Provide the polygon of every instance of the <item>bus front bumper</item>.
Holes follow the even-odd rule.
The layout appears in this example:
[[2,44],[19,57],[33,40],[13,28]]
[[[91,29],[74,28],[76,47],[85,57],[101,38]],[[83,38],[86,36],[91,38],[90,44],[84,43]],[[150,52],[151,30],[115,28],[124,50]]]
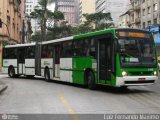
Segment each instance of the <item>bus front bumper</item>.
[[128,76],[124,77],[117,77],[116,80],[116,87],[127,86],[132,86],[147,85],[153,84],[158,80],[158,76]]

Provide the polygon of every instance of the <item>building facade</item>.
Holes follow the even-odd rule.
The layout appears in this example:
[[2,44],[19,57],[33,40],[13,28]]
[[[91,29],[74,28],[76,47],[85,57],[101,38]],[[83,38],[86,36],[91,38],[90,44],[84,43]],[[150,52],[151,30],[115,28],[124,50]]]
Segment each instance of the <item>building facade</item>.
[[64,15],[65,20],[69,25],[73,25],[73,26],[77,24],[78,24],[78,2],[80,1],[76,0],[58,0],[55,5],[55,9],[62,12]]
[[0,40],[4,42],[9,42],[10,44],[19,43],[20,41],[20,35],[21,23],[20,25],[21,21],[21,15],[20,8],[21,0],[0,0],[0,17],[3,23],[2,26],[2,28],[0,28]]
[[24,22],[25,14],[25,6],[26,0],[22,0],[21,3],[20,11],[21,13],[21,28],[20,32],[21,30],[20,34],[21,38],[19,39],[21,39],[20,43],[25,43],[25,37],[24,39],[25,31],[25,22],[24,24],[25,20]]
[[128,24],[129,27],[132,28],[144,29],[152,32],[153,34],[154,39],[157,46],[159,53],[158,51],[159,57],[159,62],[160,60],[160,0],[131,0],[131,3],[128,12],[129,17]]
[[111,17],[112,17],[114,23],[117,24],[119,20],[119,16],[126,12],[128,8],[128,3],[129,5],[130,0],[96,0],[96,12],[101,12],[105,13],[109,12],[111,13]]
[[21,31],[20,33],[21,27],[21,14],[20,10],[21,0],[0,0],[0,17],[3,23],[2,26],[2,28],[0,28],[0,68],[2,64],[1,58],[2,56],[2,48],[3,44],[13,44],[20,43],[21,33],[20,35]]
[[127,12],[123,14],[119,17],[119,21],[117,27],[120,28],[128,28],[129,26],[128,27],[129,17],[128,12]]
[[142,29],[147,27],[148,26],[160,24],[160,0],[138,0],[134,1],[136,0],[131,0],[131,3],[130,8],[128,12],[130,18],[129,21],[129,26],[132,28],[140,28]]
[[[38,3],[38,0],[26,0],[25,7],[25,18],[26,22],[25,20],[26,26],[26,30],[27,28],[28,24],[27,26],[27,21],[30,20],[32,28],[33,34],[38,30],[40,29],[38,24],[38,20],[29,18],[31,12],[33,12],[36,5],[37,7]],[[25,38],[27,39],[26,41],[27,43],[29,38]]]
[[79,7],[79,22],[82,23],[85,21],[85,17],[84,19],[83,14],[88,14],[95,13],[95,0],[80,0]]

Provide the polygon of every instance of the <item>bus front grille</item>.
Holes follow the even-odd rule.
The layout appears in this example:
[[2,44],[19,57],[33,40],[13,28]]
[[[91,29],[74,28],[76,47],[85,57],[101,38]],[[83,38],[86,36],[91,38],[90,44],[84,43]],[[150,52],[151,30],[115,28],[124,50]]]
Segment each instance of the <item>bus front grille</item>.
[[153,75],[153,71],[145,71],[141,72],[129,72],[129,75],[134,76],[138,76],[136,75],[140,76],[144,76]]
[[154,80],[149,80],[145,81],[125,81],[125,84],[148,84],[146,83],[150,84],[148,83],[154,83],[156,81]]

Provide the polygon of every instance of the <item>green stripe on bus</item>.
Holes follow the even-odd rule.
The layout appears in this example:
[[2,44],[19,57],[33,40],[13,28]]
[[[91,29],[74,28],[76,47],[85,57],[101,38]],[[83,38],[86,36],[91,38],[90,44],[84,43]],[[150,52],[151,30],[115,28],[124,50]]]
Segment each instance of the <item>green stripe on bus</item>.
[[83,38],[96,36],[103,35],[107,33],[112,33],[114,36],[115,30],[115,28],[111,28],[113,29],[103,30],[94,32],[85,34],[76,35],[75,34],[74,39],[78,39]]

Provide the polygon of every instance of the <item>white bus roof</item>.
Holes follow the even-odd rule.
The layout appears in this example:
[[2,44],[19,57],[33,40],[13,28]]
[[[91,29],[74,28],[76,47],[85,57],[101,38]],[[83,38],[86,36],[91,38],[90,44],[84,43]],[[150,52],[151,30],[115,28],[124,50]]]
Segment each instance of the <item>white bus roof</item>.
[[69,37],[58,39],[48,41],[42,42],[43,45],[46,44],[54,43],[66,41],[74,39],[73,38],[73,36]]
[[36,44],[34,43],[29,43],[25,44],[21,44],[11,45],[6,45],[5,48],[20,47],[30,46],[34,46]]
[[[54,43],[66,41],[74,39],[73,38],[73,36],[72,36],[70,37],[69,37],[58,39],[48,41],[42,42],[42,45]],[[28,43],[26,44],[22,44],[10,45],[6,45],[5,48],[19,47],[32,46],[36,45],[36,43]]]

